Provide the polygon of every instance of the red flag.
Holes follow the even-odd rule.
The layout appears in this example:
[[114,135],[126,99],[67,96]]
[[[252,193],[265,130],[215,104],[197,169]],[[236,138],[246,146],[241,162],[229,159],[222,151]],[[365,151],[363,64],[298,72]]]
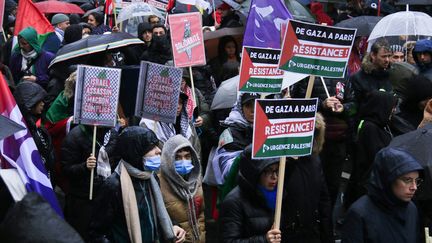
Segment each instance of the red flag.
[[113,13],[114,8],[114,4],[113,0],[106,0],[105,3],[105,14],[108,15],[112,15]]
[[47,19],[37,8],[31,0],[19,0],[17,12],[14,32],[14,36],[18,35],[20,31],[27,27],[34,27],[38,34],[45,34],[48,32],[53,32],[54,28]]

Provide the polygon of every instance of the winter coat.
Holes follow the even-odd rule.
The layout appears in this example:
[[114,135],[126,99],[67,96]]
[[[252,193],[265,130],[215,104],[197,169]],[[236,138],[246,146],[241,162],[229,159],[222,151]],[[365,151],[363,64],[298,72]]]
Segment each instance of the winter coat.
[[372,91],[368,97],[363,111],[360,111],[360,119],[362,120],[358,128],[358,139],[356,142],[356,147],[357,151],[353,170],[351,177],[352,188],[347,191],[352,196],[349,200],[353,202],[366,193],[364,187],[369,177],[371,168],[376,154],[377,152],[388,145],[393,137],[389,127],[390,117],[397,101],[396,97],[390,93],[379,91]]
[[156,36],[154,35],[153,34],[151,43],[149,47],[142,53],[141,60],[152,62],[164,65],[164,63],[165,65],[168,61],[173,59],[173,56],[170,41],[167,35],[160,36]]
[[274,159],[260,160],[251,159],[251,145],[249,151],[245,150],[241,155],[240,164],[240,169],[238,179],[238,184],[226,197],[221,206],[219,222],[220,220],[222,242],[267,242],[266,237],[266,233],[271,229],[273,222],[274,214],[273,210],[267,207],[264,196],[258,188],[259,179],[261,174],[266,167],[279,161]]
[[[168,140],[165,144],[161,159],[162,161],[159,178],[160,180],[160,186],[166,208],[171,219],[179,224],[180,227],[186,231],[186,238],[185,242],[205,242],[205,229],[204,206],[204,199],[202,187],[201,168],[200,162],[196,153],[187,139],[180,135],[176,135]],[[192,162],[194,167],[190,173],[185,178],[176,172],[174,163],[177,152],[185,148],[189,148],[191,152]],[[194,240],[192,225],[189,219],[191,213],[195,214],[197,221],[199,232],[199,241]],[[180,191],[189,191],[193,201],[195,210],[192,211],[187,200],[179,195]]]
[[47,37],[42,47],[42,49],[46,51],[51,53],[56,54],[59,49],[60,49],[62,42],[55,32],[53,32]]
[[31,113],[31,109],[46,97],[46,92],[41,86],[36,83],[28,81],[24,81],[17,86],[14,95],[16,101],[21,111],[26,122],[28,128],[31,134],[41,156],[45,166],[51,178],[54,166],[55,158],[54,153],[54,149],[51,137],[48,132],[43,126],[39,126],[35,123],[41,118],[36,116]]
[[281,222],[282,242],[312,243],[317,242],[327,243],[332,241],[331,204],[319,157],[316,154],[311,156],[300,157],[296,160],[291,158],[287,158],[286,173],[282,206],[282,217]]
[[[95,207],[89,229],[90,242],[131,242],[126,221],[120,176],[121,171],[117,168],[113,174],[104,181],[95,200]],[[151,190],[151,182],[152,178],[145,180],[140,179],[130,176],[135,194],[138,211],[142,242],[152,242],[152,237],[158,238],[162,242],[170,242],[164,241],[161,227],[161,221],[156,220],[158,214],[155,211],[156,207],[155,203],[164,203],[162,202],[154,202]],[[121,158],[140,171],[144,171],[143,162],[143,155],[145,155],[157,145],[158,140],[155,134],[147,129],[139,127],[127,127],[121,134],[118,140],[117,147],[117,151]],[[155,177],[154,179],[158,180],[156,174],[152,173],[150,177]]]
[[[89,200],[90,171],[86,166],[86,161],[92,152],[92,129],[79,125],[71,130],[67,135],[63,142],[61,150],[61,162],[63,174],[66,176],[69,181],[69,192],[66,196],[65,212],[65,218],[71,226],[75,228],[86,241],[88,238],[88,226],[90,222],[94,201]],[[100,187],[104,179],[96,174],[96,169],[95,167],[93,186],[93,199],[98,195]],[[96,154],[94,155],[97,159],[100,147],[103,142],[103,135],[102,128],[99,128],[96,146]]]
[[[49,76],[48,67],[55,55],[49,52],[43,51],[40,46],[38,41],[37,32],[33,28],[29,27],[20,32],[19,35],[20,36],[29,42],[29,43],[36,52],[37,54],[36,60],[28,70],[31,74],[36,76],[36,82],[40,85],[45,88],[49,81]],[[22,70],[22,61],[23,57],[21,53],[21,49],[18,44],[14,48],[10,60],[9,67],[16,83],[21,81],[22,77],[26,75]]]
[[342,242],[349,243],[365,242],[378,243],[386,242],[399,243],[413,243],[418,242],[419,232],[418,216],[416,207],[413,202],[405,202],[397,198],[392,191],[392,186],[396,179],[405,174],[410,172],[423,170],[422,168],[414,158],[409,154],[401,150],[390,148],[385,148],[377,154],[367,186],[368,193],[355,202],[350,208],[347,213],[342,228]]
[[423,110],[419,108],[419,103],[425,100],[432,98],[432,79],[430,80],[424,76],[420,75],[411,79],[407,83],[407,87],[403,98],[399,105],[397,110],[392,121],[392,128],[396,135],[400,135],[408,132],[416,130],[423,118]]
[[354,94],[354,99],[357,109],[360,110],[365,103],[367,95],[372,91],[377,90],[384,90],[387,92],[393,92],[392,84],[389,78],[389,74],[388,70],[379,70],[371,61],[369,55],[366,55],[363,60],[361,70],[356,73],[350,77],[349,82],[351,83]]
[[430,63],[421,63],[418,59],[416,54],[418,53],[425,52],[430,53],[428,54],[432,55],[432,41],[430,40],[424,39],[416,42],[415,46],[412,52],[413,57],[415,61],[420,74],[426,77],[431,81],[432,81],[432,62]]

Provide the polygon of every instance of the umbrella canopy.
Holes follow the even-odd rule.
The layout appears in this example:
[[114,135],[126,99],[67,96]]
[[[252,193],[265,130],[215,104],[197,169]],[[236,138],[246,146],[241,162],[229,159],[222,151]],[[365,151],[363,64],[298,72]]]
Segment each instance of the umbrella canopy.
[[315,23],[315,19],[308,9],[296,0],[285,0],[285,4],[288,10],[291,14],[295,20],[303,21],[306,22]]
[[432,143],[432,124],[429,124],[424,127],[408,133],[399,136],[393,139],[389,146],[403,149],[408,152],[423,166],[424,170],[424,183],[419,188],[416,192],[416,198],[422,200],[428,200],[432,199],[432,151],[430,147]]
[[35,3],[35,6],[43,13],[61,13],[72,14],[70,13],[84,14],[84,12],[81,8],[74,4],[60,1],[42,1],[44,2],[39,2]]
[[379,21],[376,25],[369,37],[368,41],[376,39],[387,36],[432,36],[432,17],[423,12],[409,11],[403,11],[388,15]]
[[50,68],[51,67],[62,62],[91,54],[133,45],[145,44],[144,42],[137,38],[127,33],[120,32],[118,33],[113,33],[101,35],[92,35],[88,37],[72,43],[68,44],[64,46],[58,51],[56,56],[50,64]]
[[382,17],[374,16],[358,16],[360,17],[356,17],[349,19],[344,20],[336,24],[335,26],[340,27],[349,28],[353,28],[357,29],[356,36],[369,36],[371,33],[376,24],[382,19]]
[[162,19],[165,19],[161,14],[159,10],[158,10],[154,7],[146,3],[142,2],[138,2],[129,5],[121,10],[118,15],[117,20],[118,22],[122,22],[128,19],[136,17],[146,16],[155,15]]
[[408,4],[409,5],[429,5],[431,4],[430,0],[400,0],[396,2],[395,5],[404,5]]
[[24,130],[25,128],[17,123],[2,115],[0,115],[0,140],[2,140],[7,137],[21,130]]
[[[395,7],[389,4],[384,1],[376,0],[367,0],[364,2],[365,8],[366,9],[372,9],[378,11],[378,7],[379,8],[381,13],[387,14],[391,14],[396,12],[397,11]],[[378,6],[380,5],[380,7]]]
[[85,12],[85,15],[84,13],[83,18],[88,17],[91,13],[98,12],[102,14],[103,14],[103,10],[104,6],[99,6],[99,7],[92,9],[89,10]]
[[244,27],[238,27],[234,28],[222,28],[215,31],[205,32],[203,33],[205,47],[206,51],[206,55],[207,59],[211,59],[217,56],[218,54],[218,50],[219,38],[223,37],[224,36],[233,36],[240,48],[242,45],[244,33]]
[[222,82],[217,91],[212,102],[211,106],[211,110],[221,109],[232,108],[234,105],[237,99],[237,93],[239,81],[239,75],[236,76]]

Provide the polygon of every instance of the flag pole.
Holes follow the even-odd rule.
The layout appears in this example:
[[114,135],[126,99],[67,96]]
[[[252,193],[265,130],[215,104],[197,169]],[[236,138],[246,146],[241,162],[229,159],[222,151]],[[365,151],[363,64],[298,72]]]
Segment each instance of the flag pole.
[[275,229],[280,229],[281,209],[282,205],[283,193],[284,180],[285,174],[286,161],[286,157],[280,157],[279,167],[278,178],[277,190],[276,205],[275,211],[274,226]]
[[197,105],[198,105],[196,101],[195,90],[193,75],[192,71],[192,67],[190,65],[189,67],[190,76],[191,84],[192,92],[193,100],[196,106]]
[[3,26],[1,29],[3,37],[5,42],[7,42],[7,38],[4,31],[4,30]]
[[[96,154],[96,139],[97,127],[98,126],[94,125],[93,135],[92,146],[92,154],[95,158]],[[91,169],[90,182],[90,187],[89,196],[89,200],[92,200],[93,196],[93,190],[94,172],[94,168]]]
[[115,0],[113,0],[112,4],[113,8],[114,20],[114,26],[117,26],[117,18],[116,9]]

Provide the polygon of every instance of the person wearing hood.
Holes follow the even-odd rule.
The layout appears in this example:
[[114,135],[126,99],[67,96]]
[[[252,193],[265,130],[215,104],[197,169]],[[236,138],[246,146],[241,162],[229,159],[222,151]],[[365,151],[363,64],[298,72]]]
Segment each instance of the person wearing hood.
[[177,222],[186,232],[186,238],[185,242],[205,242],[204,198],[203,194],[201,171],[201,166],[198,155],[188,140],[180,135],[175,135],[166,142],[162,151],[161,160],[160,185],[165,205],[172,220]]
[[55,55],[42,49],[38,40],[38,35],[36,31],[33,27],[27,27],[18,33],[18,44],[14,47],[9,66],[16,83],[23,81],[29,81],[37,83],[45,89],[49,81],[48,67]]
[[377,90],[385,90],[386,92],[390,92],[393,90],[391,82],[389,78],[390,59],[391,53],[389,45],[387,41],[383,39],[379,39],[372,45],[370,53],[366,55],[363,59],[362,65],[360,71],[354,74],[350,77],[349,82],[351,83],[354,94],[354,102],[357,110],[361,110],[365,103],[367,95],[372,91]]
[[96,205],[89,231],[91,242],[174,242],[179,243],[184,241],[186,233],[183,229],[176,225],[174,227],[165,206],[155,172],[158,170],[161,164],[161,151],[157,146],[159,141],[155,134],[149,129],[135,126],[125,128],[118,138],[117,150],[121,159],[113,174],[107,178],[102,187],[99,195],[96,199],[95,204]]
[[424,39],[416,42],[415,46],[412,52],[413,56],[413,57],[421,75],[423,75],[429,79],[432,83],[432,40]]
[[14,95],[17,104],[20,109],[27,126],[32,136],[46,169],[47,169],[49,178],[53,180],[53,170],[55,158],[54,154],[54,150],[51,138],[45,127],[38,125],[40,119],[41,119],[45,104],[44,99],[47,93],[41,86],[36,83],[26,81],[22,81],[16,88]]
[[44,43],[42,48],[46,51],[50,52],[54,54],[59,50],[64,39],[66,27],[67,29],[70,25],[69,17],[67,15],[59,13],[54,15],[51,20],[51,24],[52,24],[55,30],[53,34],[52,32],[47,38]]
[[423,169],[419,163],[412,155],[401,149],[387,147],[379,151],[375,158],[370,177],[367,186],[367,195],[363,196],[354,203],[347,212],[342,228],[342,243],[366,242],[377,243],[387,242],[398,243],[412,243],[419,242],[420,231],[419,224],[419,218],[415,204],[411,201],[422,180],[419,175]]
[[272,229],[276,200],[277,185],[278,177],[279,159],[252,159],[252,147],[250,144],[241,152],[240,157],[238,180],[238,184],[226,197],[221,206],[220,215],[221,237],[223,242],[281,242],[281,231],[277,229]]
[[423,112],[425,105],[428,100],[432,98],[432,82],[426,77],[422,75],[419,75],[415,77],[407,80],[406,87],[402,95],[402,99],[394,116],[391,126],[393,133],[397,136],[417,129],[418,126],[422,120],[423,116]]
[[164,65],[169,61],[173,59],[172,54],[171,44],[167,32],[168,32],[165,26],[161,24],[157,24],[152,26],[152,34],[151,43],[146,51],[144,51],[141,57],[141,60],[152,62]]
[[350,180],[350,187],[347,191],[347,206],[348,206],[360,197],[366,193],[365,188],[376,153],[390,143],[393,137],[389,125],[391,121],[391,118],[397,104],[397,98],[390,93],[379,91],[373,91],[368,96],[363,110],[360,111],[360,118],[361,120],[357,130],[356,155],[352,173]]
[[186,106],[187,108],[188,97],[185,93],[181,92],[178,101],[177,114],[175,123],[168,123],[145,118],[142,118],[139,124],[141,126],[152,130],[156,135],[159,140],[159,148],[162,149],[166,141],[170,138],[178,134],[180,134],[189,140],[193,146],[193,147],[197,152],[199,156],[201,152],[201,147],[198,135],[194,126],[192,122],[188,116]]
[[242,93],[233,109],[231,111],[229,115],[221,125],[227,128],[220,134],[218,146],[213,157],[209,159],[213,165],[213,169],[218,167],[219,171],[215,171],[218,184],[224,184],[225,179],[228,174],[235,159],[245,147],[252,143],[254,115],[254,109],[255,99],[259,99],[259,95],[254,93]]

